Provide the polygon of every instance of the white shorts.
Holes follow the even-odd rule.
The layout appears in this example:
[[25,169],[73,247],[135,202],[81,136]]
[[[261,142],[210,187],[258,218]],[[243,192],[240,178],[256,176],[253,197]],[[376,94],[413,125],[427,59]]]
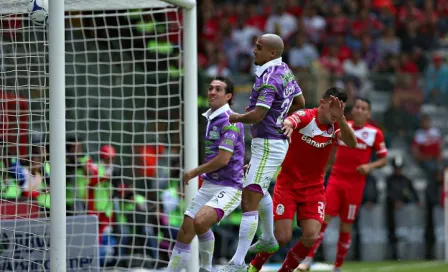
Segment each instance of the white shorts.
[[208,206],[216,209],[220,209],[225,213],[221,219],[227,216],[239,206],[241,201],[241,197],[242,191],[236,188],[220,186],[207,181],[204,181],[201,187],[192,200],[185,211],[185,215],[194,218],[199,211],[203,206]]
[[252,184],[259,184],[264,195],[267,191],[271,181],[281,165],[286,155],[289,145],[288,140],[274,140],[270,139],[254,138],[251,144],[251,158],[249,163],[249,167],[243,178],[243,189]]

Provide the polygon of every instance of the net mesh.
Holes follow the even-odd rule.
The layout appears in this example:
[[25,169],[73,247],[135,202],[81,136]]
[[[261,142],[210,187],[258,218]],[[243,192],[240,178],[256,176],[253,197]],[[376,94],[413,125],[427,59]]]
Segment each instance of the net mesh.
[[5,0],[0,3],[0,84],[2,120],[2,157],[0,243],[0,270],[29,271],[42,271],[49,268],[50,243],[49,234],[49,220],[51,182],[67,182],[67,254],[69,271],[94,271],[101,266],[129,268],[160,268],[167,265],[170,251],[182,219],[182,186],[180,182],[182,153],[181,114],[182,55],[181,44],[182,34],[181,9],[155,1],[135,1],[124,9],[123,1],[74,1],[67,5],[66,20],[66,126],[67,134],[66,181],[51,181],[49,177],[51,170],[49,162],[49,133],[48,56],[47,31],[45,26],[34,25],[24,12],[28,1]]

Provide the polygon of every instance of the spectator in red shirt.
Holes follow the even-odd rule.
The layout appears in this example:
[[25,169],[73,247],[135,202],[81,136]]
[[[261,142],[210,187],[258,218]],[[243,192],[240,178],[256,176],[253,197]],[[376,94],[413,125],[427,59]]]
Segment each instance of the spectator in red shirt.
[[[339,35],[335,37],[335,44],[338,50],[337,55],[340,61],[342,62],[350,58],[352,53],[350,48],[345,44],[345,38],[343,35]],[[326,47],[322,50],[322,56],[328,56],[332,46],[331,44],[330,46]]]
[[331,15],[327,20],[328,25],[327,32],[328,30],[328,35],[332,36],[341,35],[345,35],[346,32],[350,24],[350,20],[343,14],[340,4],[333,4],[331,10]]
[[323,56],[320,58],[320,62],[325,69],[332,75],[335,76],[340,76],[343,74],[342,63],[339,59],[338,56],[338,48],[336,45],[332,45],[329,50],[329,54],[327,56]]
[[412,149],[414,157],[425,172],[427,176],[429,184],[433,184],[437,179],[438,174],[440,169],[441,158],[441,151],[442,137],[439,129],[432,126],[430,117],[428,115],[424,115],[421,120],[421,128],[416,131],[412,145]]
[[409,56],[408,54],[403,52],[400,56],[400,63],[398,69],[399,72],[407,74],[410,74],[415,77],[415,81],[414,79],[413,83],[416,83],[416,78],[417,80],[419,71],[417,66]]
[[370,15],[370,10],[365,8],[360,10],[359,14],[359,18],[352,23],[352,31],[354,36],[359,38],[362,34],[367,33],[373,36],[373,37],[377,37],[380,34],[384,27],[383,26],[376,18]]
[[261,31],[265,29],[266,21],[267,21],[267,17],[263,15],[258,12],[258,6],[254,4],[252,5],[250,5],[248,9],[248,16],[246,21],[246,25],[256,28]]
[[302,15],[302,9],[299,4],[298,1],[294,0],[287,0],[286,3],[286,12],[296,17],[298,17]]
[[406,22],[412,21],[416,21],[420,23],[423,19],[423,15],[421,11],[415,6],[415,4],[414,0],[407,0],[405,6],[401,8],[398,12],[397,18],[398,20],[398,26],[399,28],[403,27]]

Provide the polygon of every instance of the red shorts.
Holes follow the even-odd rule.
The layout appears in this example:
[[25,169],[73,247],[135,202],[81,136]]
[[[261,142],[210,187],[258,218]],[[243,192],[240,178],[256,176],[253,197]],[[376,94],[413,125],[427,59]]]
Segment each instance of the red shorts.
[[319,221],[322,225],[324,219],[326,198],[325,197],[325,189],[323,185],[300,189],[294,189],[289,186],[279,185],[276,183],[274,190],[273,205],[274,203],[274,221],[279,220],[288,219],[293,220],[297,211],[297,221],[312,219]]
[[365,186],[365,182],[357,180],[355,181],[347,181],[341,182],[337,180],[334,176],[330,176],[326,189],[326,196],[328,204],[326,208],[326,214],[327,214],[333,217],[340,216],[340,220],[345,223],[349,223],[350,224],[354,222],[359,211],[362,202],[363,196],[363,191]]

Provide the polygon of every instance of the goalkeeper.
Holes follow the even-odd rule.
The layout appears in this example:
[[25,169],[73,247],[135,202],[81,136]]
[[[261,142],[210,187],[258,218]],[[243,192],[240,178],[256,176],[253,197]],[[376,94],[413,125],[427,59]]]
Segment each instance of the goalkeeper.
[[217,77],[210,84],[208,91],[208,101],[211,108],[202,115],[208,120],[205,135],[205,162],[198,167],[188,171],[184,175],[184,181],[187,185],[189,180],[200,175],[203,181],[202,186],[187,208],[182,225],[178,233],[176,243],[172,252],[168,268],[169,271],[180,271],[186,266],[190,256],[190,244],[196,234],[199,237],[200,271],[212,271],[212,260],[215,237],[210,228],[232,212],[240,204],[242,184],[244,157],[244,136],[243,125],[239,123],[231,124],[228,117],[232,112],[230,106],[233,95],[233,84],[229,79],[222,77]]

